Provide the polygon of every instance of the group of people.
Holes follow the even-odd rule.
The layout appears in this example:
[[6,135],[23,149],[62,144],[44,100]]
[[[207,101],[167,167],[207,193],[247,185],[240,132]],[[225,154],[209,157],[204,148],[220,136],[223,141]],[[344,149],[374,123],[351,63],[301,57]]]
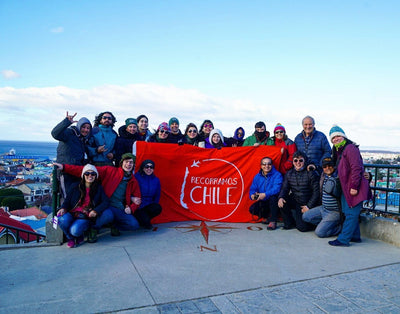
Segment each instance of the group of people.
[[[138,172],[134,173],[136,141],[190,145],[206,148],[270,145],[281,147],[282,157],[276,169],[268,155],[261,160],[259,173],[254,177],[250,190],[250,199],[254,201],[249,210],[267,224],[267,229],[272,230],[276,229],[279,214],[283,217],[284,229],[296,228],[301,231],[314,230],[319,237],[338,235],[337,239],[328,243],[337,246],[348,246],[350,241],[360,242],[358,219],[363,201],[369,198],[369,185],[363,174],[363,162],[357,146],[348,138],[340,127],[334,126],[331,130],[329,136],[333,146],[332,150],[326,135],[315,129],[315,120],[307,115],[302,121],[303,130],[292,141],[287,135],[284,126],[278,123],[274,128],[272,137],[263,121],[256,122],[253,134],[245,138],[245,130],[239,126],[232,137],[225,137],[220,130],[215,128],[212,120],[205,120],[198,129],[195,123],[189,123],[182,134],[178,118],[173,117],[167,122],[161,122],[153,134],[148,127],[147,115],[140,115],[136,118],[127,118],[117,132],[113,129],[117,118],[110,112],[106,111],[98,114],[95,118],[93,126],[86,117],[74,121],[76,115],[67,115],[52,131],[53,137],[59,141],[56,166],[60,169],[60,180],[63,192],[64,201],[58,213],[60,226],[67,238],[69,247],[74,247],[83,242],[83,235],[88,230],[88,242],[95,242],[99,228],[105,225],[111,225],[111,235],[118,236],[121,230],[134,230],[139,227],[152,228],[151,219],[160,214],[162,209],[159,203],[161,188],[159,179],[154,175],[155,162],[147,159],[141,164]],[[346,218],[342,224],[341,211]]]

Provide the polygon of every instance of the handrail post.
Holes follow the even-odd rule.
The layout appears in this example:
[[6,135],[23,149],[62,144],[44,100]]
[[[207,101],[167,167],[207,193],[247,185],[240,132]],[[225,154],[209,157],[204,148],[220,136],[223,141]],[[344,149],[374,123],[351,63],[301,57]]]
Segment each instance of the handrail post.
[[60,201],[59,184],[57,174],[57,167],[55,166],[53,166],[52,179],[52,205],[53,217],[56,215],[57,209],[59,206]]

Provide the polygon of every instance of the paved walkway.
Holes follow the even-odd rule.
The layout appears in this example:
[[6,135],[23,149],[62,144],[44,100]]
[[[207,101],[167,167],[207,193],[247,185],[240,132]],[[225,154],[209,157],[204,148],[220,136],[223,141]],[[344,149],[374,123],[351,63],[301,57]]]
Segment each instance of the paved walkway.
[[302,233],[295,230],[283,230],[267,231],[264,224],[251,224],[203,223],[195,221],[159,225],[152,231],[125,232],[121,237],[113,238],[107,233],[100,236],[97,244],[86,244],[70,250],[65,245],[48,247],[0,250],[2,269],[0,273],[0,313],[106,313],[110,312],[131,313],[319,313],[347,312],[366,313],[400,313],[400,248],[378,241],[365,238],[363,242],[347,248],[329,246],[326,239],[319,239],[312,232]]

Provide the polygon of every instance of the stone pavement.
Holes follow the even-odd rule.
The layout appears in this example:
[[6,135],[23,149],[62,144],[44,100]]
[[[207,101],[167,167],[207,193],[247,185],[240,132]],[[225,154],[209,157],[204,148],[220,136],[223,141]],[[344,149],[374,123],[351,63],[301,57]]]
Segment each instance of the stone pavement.
[[383,242],[364,238],[362,243],[346,247],[332,247],[327,244],[328,239],[319,239],[312,232],[302,233],[295,230],[283,230],[267,231],[264,224],[236,224],[194,221],[158,225],[153,231],[124,232],[121,237],[113,238],[107,233],[100,236],[97,244],[85,244],[75,249],[68,249],[65,244],[61,246],[0,250],[2,269],[0,273],[0,313],[217,313],[331,313],[335,312],[376,313],[400,313],[400,248]]

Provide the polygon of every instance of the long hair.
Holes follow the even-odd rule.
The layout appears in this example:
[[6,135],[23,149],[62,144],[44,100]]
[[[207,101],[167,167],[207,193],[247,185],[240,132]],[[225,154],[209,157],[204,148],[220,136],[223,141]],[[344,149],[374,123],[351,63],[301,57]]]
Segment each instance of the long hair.
[[[89,196],[90,200],[89,205],[92,209],[95,207],[94,198],[98,190],[99,186],[99,180],[96,176],[96,180],[90,185],[89,192]],[[81,205],[83,204],[86,197],[86,191],[85,178],[83,177],[80,182],[78,187],[79,187],[80,194],[80,198],[78,204]]]
[[103,115],[106,114],[110,114],[112,118],[111,128],[112,127],[114,127],[116,121],[117,121],[114,115],[110,112],[108,111],[104,111],[106,112],[102,112],[98,114],[95,118],[94,122],[94,126],[98,126],[102,123],[100,123]]

